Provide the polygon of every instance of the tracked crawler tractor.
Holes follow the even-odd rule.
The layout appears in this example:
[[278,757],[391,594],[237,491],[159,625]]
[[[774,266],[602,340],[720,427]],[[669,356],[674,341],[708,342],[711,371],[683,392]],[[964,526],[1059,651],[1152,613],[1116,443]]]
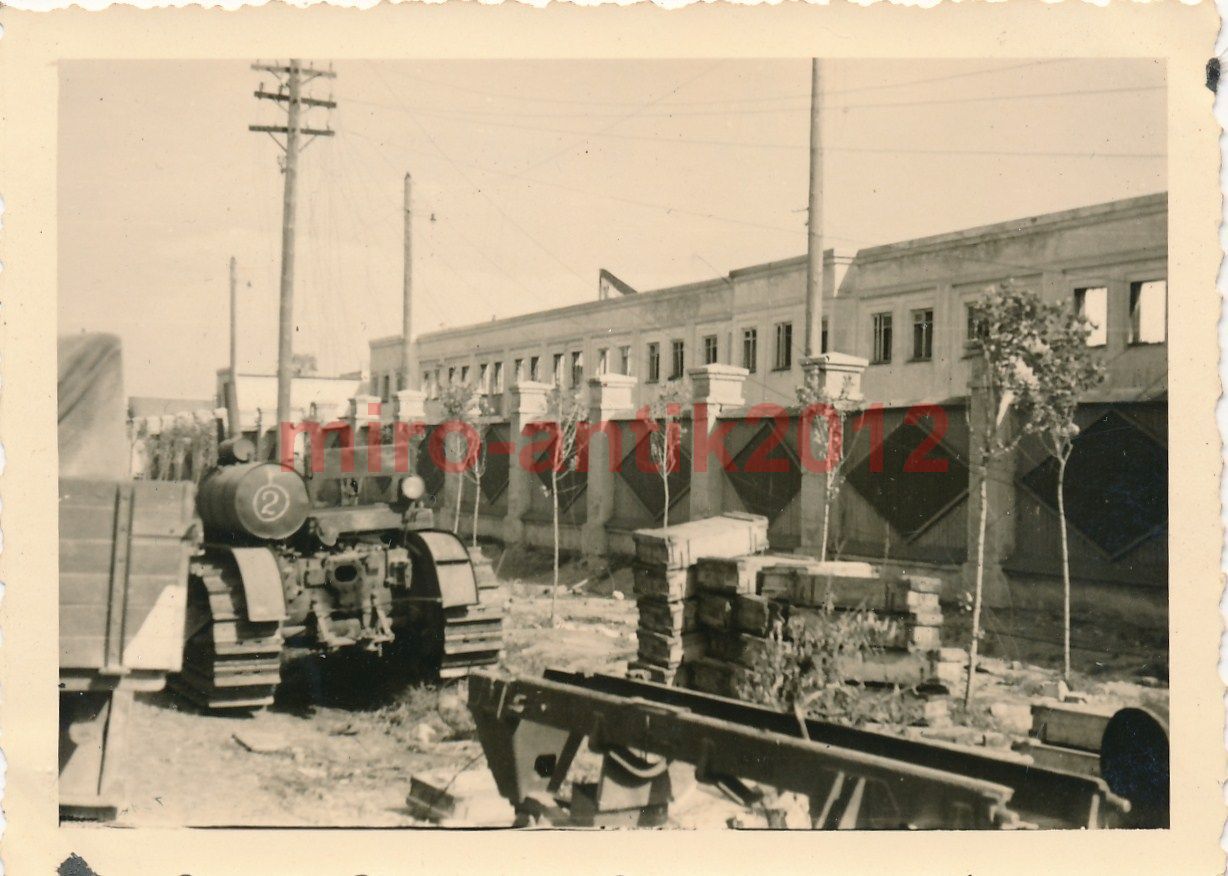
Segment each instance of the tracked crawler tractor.
[[497,662],[502,648],[502,613],[463,545],[454,534],[434,529],[431,509],[420,506],[424,482],[413,474],[396,473],[390,457],[382,474],[367,474],[366,447],[326,448],[322,470],[293,471],[273,462],[256,461],[250,440],[239,438],[223,443],[220,465],[199,484],[197,510],[206,534],[203,550],[191,561],[183,668],[171,685],[199,705],[210,710],[255,710],[271,703],[280,680],[283,655],[289,647],[328,654],[350,651],[372,652],[441,679],[462,677],[472,668]]

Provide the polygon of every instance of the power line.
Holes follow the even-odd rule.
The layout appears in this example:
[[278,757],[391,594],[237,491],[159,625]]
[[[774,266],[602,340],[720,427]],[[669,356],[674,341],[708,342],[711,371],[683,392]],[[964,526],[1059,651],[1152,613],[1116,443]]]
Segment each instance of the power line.
[[[475,123],[461,118],[446,116],[436,116],[441,121],[479,127],[493,127],[556,134],[583,134],[585,141],[599,137],[624,140],[656,142],[677,145],[695,145],[782,150],[797,150],[808,149],[807,143],[781,143],[671,137],[615,132],[608,128],[589,133],[579,131],[483,120]],[[1098,159],[1105,158],[1128,159],[1167,159],[1167,152],[1142,153],[1120,152],[1055,151],[988,149],[926,149],[895,147],[825,146],[825,151],[835,152],[961,156]],[[384,108],[406,112],[419,125],[414,113],[402,106],[385,106]],[[525,172],[543,163],[539,161],[525,169]]]
[[[567,98],[555,96],[539,96],[490,91],[422,77],[396,70],[390,69],[391,74],[429,85],[438,86],[491,98],[571,105],[596,106],[638,106],[639,101],[614,101],[585,98]],[[902,82],[873,84],[826,91],[825,96],[879,90],[887,90],[937,82],[942,82],[1051,65],[1068,59],[1044,59],[1005,66],[915,79]],[[678,106],[699,106],[779,100],[810,99],[810,93],[803,93],[772,96],[759,95],[753,97],[671,102],[663,105]]]
[[[554,253],[512,217],[479,186],[475,184],[472,180],[447,152],[441,148],[427,129],[413,114],[408,114],[410,118],[439,154],[450,162],[456,170],[478,193],[482,195],[501,216],[555,262],[578,278],[583,283],[588,284],[586,280],[570,266]],[[395,94],[384,80],[380,77],[383,83],[395,99]]]
[[[519,178],[510,172],[498,170],[466,161],[465,166],[482,173],[509,178],[527,184],[544,185],[601,199],[617,201],[651,209],[708,219],[715,221],[795,234],[805,234],[805,228],[793,228],[757,223],[726,216],[629,198],[623,196],[588,190],[536,178]],[[1043,269],[1042,265],[1015,263],[994,259],[951,253],[951,257],[966,261],[1010,269],[1023,273],[1032,273]],[[872,241],[827,233],[825,237],[845,243],[867,246],[883,245],[881,241]],[[378,146],[378,141],[355,132],[349,132],[353,136],[367,140]],[[436,157],[433,153],[401,146],[402,149]],[[456,159],[450,159],[451,163],[456,164]]]
[[650,107],[677,93],[681,88],[702,77],[718,66],[720,62],[716,62],[705,68],[695,75],[680,82],[668,93],[658,98],[651,100],[629,113],[623,116],[596,132],[584,135],[581,139],[569,145],[557,150],[521,169],[520,174],[526,173],[572,151],[579,146],[583,145],[593,138],[608,133],[615,127],[639,115]]
[[[908,108],[925,106],[1044,99],[1051,98],[1101,96],[1113,94],[1133,94],[1166,90],[1164,85],[1068,90],[999,95],[988,95],[867,103],[841,103],[827,104],[823,111],[887,108]],[[617,114],[585,112],[579,110],[572,112],[547,112],[474,108],[455,108],[405,105],[398,107],[374,101],[346,98],[350,103],[388,109],[403,109],[407,112],[454,117],[574,118],[581,117],[597,119],[611,117]],[[637,118],[668,118],[797,113],[810,111],[809,104],[784,107],[756,108],[729,108],[723,109],[634,113]],[[618,116],[622,121],[632,116]]]
[[[584,195],[595,198],[620,202],[642,207],[749,227],[795,234],[805,234],[803,227],[792,228],[753,221],[664,204],[645,201],[618,195],[590,190],[533,177],[523,177],[509,171],[503,171],[470,162],[456,162],[453,158],[452,163],[461,164],[480,173],[507,178],[528,185],[540,185]],[[433,157],[443,158],[436,153],[398,144],[399,149]],[[379,146],[378,140],[355,132],[349,132],[350,136],[357,137]]]

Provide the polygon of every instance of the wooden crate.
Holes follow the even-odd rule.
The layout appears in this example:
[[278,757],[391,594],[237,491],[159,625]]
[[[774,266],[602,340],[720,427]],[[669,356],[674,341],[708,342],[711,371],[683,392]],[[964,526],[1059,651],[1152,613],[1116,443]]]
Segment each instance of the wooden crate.
[[679,601],[696,596],[698,589],[694,568],[670,569],[660,566],[638,562],[633,564],[634,594],[638,599],[652,599],[669,602]]
[[718,631],[726,631],[734,629],[736,622],[733,597],[718,594],[704,593],[698,599],[698,609],[697,613],[700,626],[706,629]]
[[144,671],[178,671],[181,666],[186,605],[188,561],[193,551],[194,485],[185,482],[64,479],[60,481],[59,524],[60,534],[59,617],[61,670]]
[[639,627],[655,632],[672,634],[695,632],[699,627],[697,612],[698,600],[693,598],[673,602],[648,598],[638,600]]
[[766,567],[773,566],[804,565],[809,562],[804,558],[778,554],[762,554],[736,557],[701,557],[696,565],[699,586],[701,590],[717,593],[753,595],[759,593],[759,573]]
[[634,678],[640,678],[660,684],[685,686],[689,677],[689,664],[659,665],[650,661],[639,658],[630,662],[628,666],[628,676]]
[[780,603],[762,596],[738,595],[734,601],[734,626],[739,631],[761,636],[768,634],[774,623],[782,619],[784,606]]
[[720,696],[737,697],[739,684],[744,682],[749,676],[746,669],[732,663],[705,657],[687,664],[688,677],[687,682],[688,686],[695,690]]
[[765,638],[748,634],[736,633],[710,633],[707,637],[706,656],[751,669],[763,660],[767,648],[767,642]]
[[704,639],[701,633],[690,633],[674,636],[637,628],[638,654],[640,660],[660,666],[673,667],[702,657],[704,652]]
[[637,560],[650,565],[671,569],[684,569],[695,565],[701,557],[731,557],[762,552],[768,548],[767,518],[757,515],[731,512],[717,516],[688,522],[665,528],[636,530],[633,534]]

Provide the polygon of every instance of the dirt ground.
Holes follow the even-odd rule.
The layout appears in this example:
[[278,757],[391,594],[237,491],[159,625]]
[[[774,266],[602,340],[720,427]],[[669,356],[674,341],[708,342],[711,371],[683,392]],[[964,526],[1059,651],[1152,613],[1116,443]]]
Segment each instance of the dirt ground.
[[[412,775],[425,776],[486,800],[486,811],[471,813],[474,823],[510,825],[512,811],[496,797],[467,709],[464,684],[437,689],[390,680],[378,664],[299,658],[286,665],[276,705],[247,718],[207,716],[168,691],[140,696],[134,706],[128,740],[128,805],[119,812],[118,826],[273,826],[388,827],[421,825],[405,805]],[[557,624],[550,623],[548,556],[502,558],[498,598],[506,602],[504,672],[538,675],[544,667],[623,674],[635,652],[636,611],[627,570],[593,576],[581,566],[567,566],[556,605]],[[901,733],[933,735],[951,741],[1004,748],[1025,733],[1030,700],[1052,688],[1057,676],[1052,669],[991,656],[978,676],[982,705],[967,714],[953,708],[957,726],[944,728],[888,727]],[[1138,672],[1102,670],[1080,678],[1077,686],[1099,705],[1163,702],[1168,698],[1163,684]],[[738,812],[728,803],[685,784],[680,783],[688,803],[684,826],[721,825]]]

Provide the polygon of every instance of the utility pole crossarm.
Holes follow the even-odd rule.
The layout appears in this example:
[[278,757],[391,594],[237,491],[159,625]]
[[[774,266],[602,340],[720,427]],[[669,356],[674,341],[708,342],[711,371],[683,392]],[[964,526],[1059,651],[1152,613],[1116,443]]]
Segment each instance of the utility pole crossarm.
[[318,77],[335,78],[336,74],[331,70],[319,70],[304,66],[292,66],[261,64],[251,64],[251,70],[264,71],[284,75],[298,74],[313,78]]
[[[298,97],[298,104],[313,107],[319,107],[332,109],[337,106],[336,102],[332,100],[327,100],[308,97]],[[287,101],[290,99],[288,94],[277,92],[271,92],[261,89],[254,91],[254,96],[260,99],[266,99],[278,101]]]
[[[262,125],[249,125],[249,131],[271,133],[289,134],[289,128],[286,126]],[[310,136],[335,136],[335,131],[331,129],[320,129],[297,127],[296,129],[299,134]]]

